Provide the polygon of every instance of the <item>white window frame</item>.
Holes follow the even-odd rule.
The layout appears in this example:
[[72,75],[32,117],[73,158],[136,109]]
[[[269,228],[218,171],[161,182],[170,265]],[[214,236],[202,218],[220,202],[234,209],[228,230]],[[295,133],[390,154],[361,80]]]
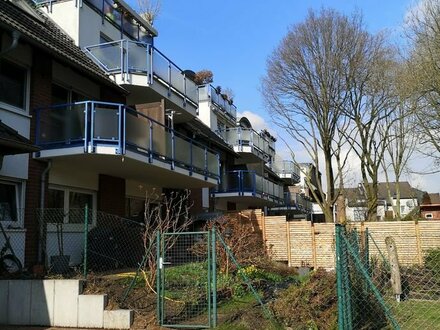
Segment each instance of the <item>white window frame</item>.
[[24,215],[25,209],[24,211],[25,189],[25,184],[23,181],[13,180],[8,180],[0,177],[0,184],[11,185],[15,187],[16,211],[16,215],[17,221],[1,221],[2,224],[5,229],[10,228],[24,228]]
[[27,65],[22,64],[24,63],[20,63],[15,60],[8,57],[4,59],[8,61],[9,61],[25,70],[26,71],[25,76],[26,82],[25,80],[24,102],[24,107],[22,108],[17,107],[0,101],[0,108],[4,110],[12,112],[17,114],[26,116],[30,117],[29,112],[30,96],[31,78],[30,71],[30,67]]
[[[65,186],[50,184],[48,188],[49,189],[63,191],[64,193],[64,202],[63,209],[65,214],[68,214],[70,206],[70,192],[75,192],[87,194],[92,195],[92,205],[88,207],[92,212],[92,217],[91,226],[95,226],[96,224],[97,197],[97,192],[93,190]],[[78,223],[70,223],[67,215],[64,219],[63,223],[65,223],[64,230],[80,231],[84,230],[84,224]],[[55,228],[55,224],[53,227]]]
[[425,215],[425,219],[432,219],[433,218],[433,214],[431,213],[426,213]]

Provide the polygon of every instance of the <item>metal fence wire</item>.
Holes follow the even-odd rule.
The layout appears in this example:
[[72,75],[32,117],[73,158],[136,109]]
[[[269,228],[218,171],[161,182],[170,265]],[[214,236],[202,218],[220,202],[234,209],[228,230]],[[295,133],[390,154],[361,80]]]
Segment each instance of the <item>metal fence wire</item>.
[[65,277],[86,276],[90,272],[103,272],[126,268],[135,269],[141,261],[145,251],[143,239],[144,225],[141,223],[103,212],[98,212],[87,209],[71,209],[67,212],[63,209],[54,209],[46,208],[37,210],[36,214],[40,229],[40,235],[39,258],[41,263],[45,265],[48,274],[59,274]]
[[396,234],[385,237],[384,242],[378,241],[367,230],[361,233],[341,225],[336,225],[336,261],[338,305],[338,329],[383,329],[387,328],[400,329],[440,329],[440,249],[431,249],[424,251],[423,259],[419,262],[403,264],[399,263],[399,256],[405,252],[402,246],[397,246],[396,241],[402,241]]

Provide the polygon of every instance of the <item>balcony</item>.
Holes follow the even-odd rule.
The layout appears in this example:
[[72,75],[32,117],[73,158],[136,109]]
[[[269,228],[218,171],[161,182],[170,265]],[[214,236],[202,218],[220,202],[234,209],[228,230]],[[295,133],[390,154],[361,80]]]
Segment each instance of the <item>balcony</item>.
[[214,107],[220,110],[220,113],[222,113],[230,120],[235,124],[236,120],[237,113],[237,109],[235,105],[224,99],[221,94],[216,89],[216,88],[211,85],[205,85],[199,87],[199,101],[205,101],[209,100]]
[[36,154],[36,158],[49,159],[63,163],[67,166],[79,170],[141,180],[164,187],[177,188],[188,188],[209,187],[218,184],[219,178],[219,160],[218,155],[205,146],[180,134],[158,122],[124,105],[119,104],[89,101],[54,106],[36,110],[36,143],[42,150]]
[[271,212],[276,211],[297,211],[294,213],[304,213],[308,214],[312,212],[313,206],[312,202],[308,198],[303,195],[298,193],[288,192],[284,192],[284,199],[282,205],[270,209]]
[[227,198],[228,201],[239,203],[247,203],[248,205],[259,206],[270,206],[281,205],[283,202],[283,186],[269,180],[255,173],[255,171],[239,170],[227,172],[222,178],[221,184],[213,190],[213,196],[216,198]]
[[274,172],[282,179],[289,183],[295,184],[300,182],[300,168],[295,162],[287,160],[282,160],[284,161],[278,161],[274,162],[273,167]]
[[[102,16],[102,20],[105,19],[113,25],[124,34],[130,38],[139,41],[146,42],[150,42],[153,36],[157,35],[157,31],[134,11],[134,10],[122,1],[106,0],[82,0],[79,5],[82,6],[82,2],[86,3]],[[52,6],[66,1],[67,0],[32,0],[36,6],[41,6],[46,5],[52,8]],[[75,5],[78,6],[78,0],[75,0]]]
[[258,162],[262,160],[267,162],[275,156],[275,142],[268,139],[250,128],[236,127],[238,128],[230,128],[223,130],[217,132],[226,142],[232,146],[235,152],[239,153],[245,162]]
[[141,88],[145,87],[149,87],[161,97],[163,97],[172,102],[177,106],[195,116],[198,108],[198,86],[183,73],[183,71],[155,47],[147,43],[124,40],[119,40],[85,47],[85,51],[108,75],[112,75],[117,83],[132,92],[138,91],[145,94]]

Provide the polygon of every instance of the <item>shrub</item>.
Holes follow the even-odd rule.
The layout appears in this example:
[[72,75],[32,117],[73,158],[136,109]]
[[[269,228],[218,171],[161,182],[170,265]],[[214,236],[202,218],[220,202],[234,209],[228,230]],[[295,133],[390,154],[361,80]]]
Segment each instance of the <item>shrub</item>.
[[300,285],[294,284],[280,293],[278,298],[271,304],[271,308],[278,321],[288,327],[295,329],[337,329],[337,307],[336,284],[336,278],[334,273],[330,273],[323,270],[319,270],[311,274],[311,277]]

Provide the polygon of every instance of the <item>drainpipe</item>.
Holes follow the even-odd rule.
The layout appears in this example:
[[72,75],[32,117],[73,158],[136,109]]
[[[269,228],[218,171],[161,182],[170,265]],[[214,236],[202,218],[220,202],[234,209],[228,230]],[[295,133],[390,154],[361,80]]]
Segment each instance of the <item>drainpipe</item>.
[[41,264],[46,261],[45,260],[46,240],[46,234],[44,218],[44,213],[45,193],[46,177],[50,169],[52,164],[50,160],[49,160],[45,169],[42,173],[41,175],[41,179],[40,202],[40,215],[39,213],[40,219],[39,217],[40,223],[40,232],[39,238],[40,236],[39,245],[39,263]]
[[12,33],[12,41],[10,46],[4,50],[0,52],[0,58],[4,57],[6,54],[15,49],[18,45],[20,34],[18,31],[14,30]]

